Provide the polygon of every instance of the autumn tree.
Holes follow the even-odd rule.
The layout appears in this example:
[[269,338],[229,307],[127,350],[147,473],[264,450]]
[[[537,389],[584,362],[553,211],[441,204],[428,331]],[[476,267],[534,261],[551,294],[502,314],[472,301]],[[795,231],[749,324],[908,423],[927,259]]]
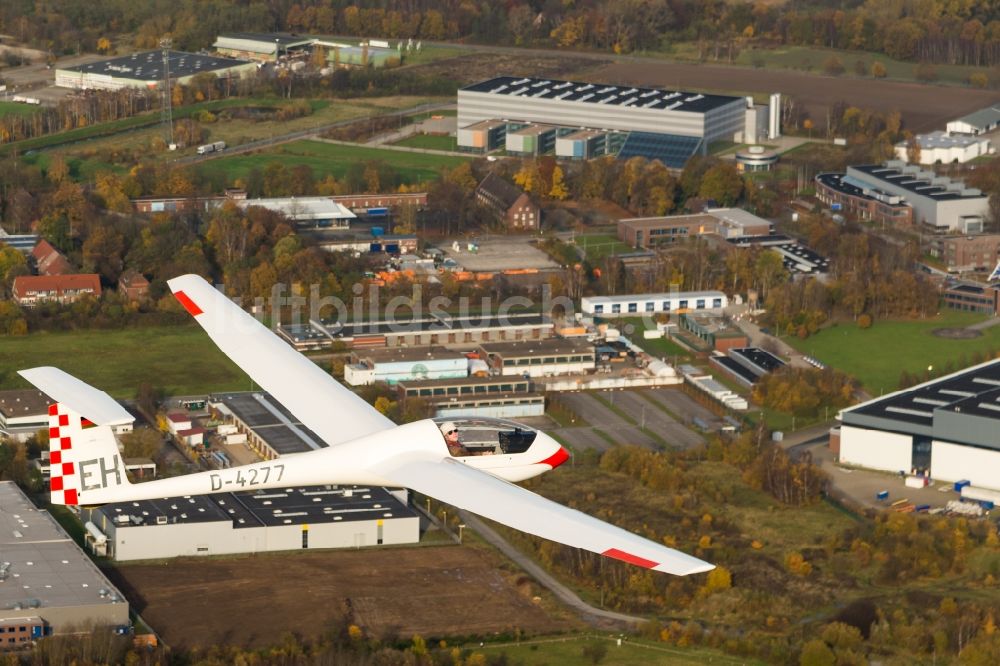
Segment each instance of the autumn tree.
[[704,199],[714,200],[721,206],[732,206],[741,198],[744,188],[743,179],[734,164],[721,162],[706,170],[701,180],[701,184],[698,190],[698,196]]

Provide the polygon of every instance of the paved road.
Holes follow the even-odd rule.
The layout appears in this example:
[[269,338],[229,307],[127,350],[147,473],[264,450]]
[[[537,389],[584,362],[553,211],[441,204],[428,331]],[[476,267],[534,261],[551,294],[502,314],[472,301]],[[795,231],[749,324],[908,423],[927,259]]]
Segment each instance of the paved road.
[[619,628],[623,624],[632,626],[646,622],[646,619],[600,609],[589,605],[568,588],[557,580],[528,557],[516,549],[479,518],[465,511],[458,511],[461,518],[467,526],[473,529],[489,543],[517,564],[526,572],[563,602],[581,614],[585,620],[596,626],[604,628],[610,627]]

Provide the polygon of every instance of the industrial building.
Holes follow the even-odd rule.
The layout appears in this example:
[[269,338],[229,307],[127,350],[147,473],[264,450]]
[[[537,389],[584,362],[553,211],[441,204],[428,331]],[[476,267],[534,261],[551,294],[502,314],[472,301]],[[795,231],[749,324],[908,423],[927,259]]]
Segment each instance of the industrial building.
[[831,436],[831,445],[842,463],[892,472],[927,473],[935,480],[950,482],[968,480],[972,485],[1000,490],[1000,443],[995,436],[1000,423],[1000,360],[992,360],[907,389],[895,392],[840,411],[839,437]]
[[[247,435],[247,445],[265,459],[272,460],[281,456],[323,448],[327,445],[321,438],[304,425],[286,408],[266,393],[256,392],[237,392],[210,396],[208,405],[213,415],[228,424],[235,425],[238,432]],[[190,420],[175,427],[179,429],[192,426]]]
[[989,132],[1000,126],[1000,104],[995,104],[947,123],[946,127],[947,133],[953,133],[977,135]]
[[820,274],[827,273],[829,269],[829,259],[819,254],[789,237],[781,234],[772,234],[765,236],[751,236],[731,238],[727,239],[728,244],[736,248],[761,247],[777,252],[782,258],[783,266],[789,273],[810,274]]
[[725,356],[712,356],[711,361],[724,369],[739,382],[748,387],[754,384],[765,375],[783,368],[786,364],[776,356],[765,350],[754,347],[730,348]]
[[[500,76],[461,88],[458,92],[458,148],[483,152],[499,145],[501,140],[508,151],[536,154],[556,149],[559,136],[569,137],[582,130],[589,132],[573,141],[584,141],[579,148],[572,143],[563,144],[561,151],[568,156],[584,158],[589,143],[592,150],[603,144],[600,153],[611,154],[615,145],[618,158],[637,156],[660,160],[670,168],[681,169],[691,156],[706,153],[709,142],[717,140],[731,140],[745,133],[748,102],[745,98],[728,96],[525,77]],[[601,138],[597,133],[624,133],[623,139]]]
[[728,388],[713,378],[711,374],[697,367],[689,365],[681,365],[679,369],[685,381],[717,401],[727,408],[737,411],[744,411],[749,407],[746,399]]
[[236,200],[236,204],[243,209],[253,206],[261,207],[283,215],[300,226],[307,226],[344,229],[349,228],[351,220],[356,219],[356,215],[346,206],[333,200],[329,197],[299,197],[244,199]]
[[875,197],[889,204],[905,203],[913,209],[912,220],[934,233],[956,232],[965,234],[982,232],[983,217],[988,213],[989,204],[987,196],[977,189],[968,187],[963,183],[922,169],[917,165],[909,165],[897,160],[880,165],[848,166],[842,181],[859,189],[867,196]]
[[325,548],[356,548],[379,545],[416,543],[419,539],[419,516],[406,505],[405,489],[401,498],[385,489],[353,486],[311,486],[278,490],[230,493],[111,504],[98,508],[82,510],[82,519],[88,524],[92,547],[107,556],[122,561],[184,556],[198,556]]
[[12,390],[0,391],[0,435],[19,441],[24,441],[41,430],[48,428],[48,406],[53,402],[47,395],[35,389],[18,389]]
[[539,377],[564,374],[581,374],[593,371],[596,367],[594,345],[584,340],[570,338],[558,339],[487,343],[481,344],[478,350],[480,358],[488,363],[492,373],[504,376]]
[[13,248],[25,254],[30,254],[39,241],[40,237],[36,234],[10,234],[0,227],[0,245],[5,245]]
[[[991,153],[993,149],[989,140],[980,136],[969,134],[952,134],[940,131],[936,131],[926,134],[918,134],[913,139],[919,148],[919,155],[918,164],[925,165],[956,163],[963,163]],[[911,148],[909,142],[903,141],[895,145],[895,152],[898,160],[909,162],[911,155]]]
[[722,352],[734,348],[745,347],[749,341],[745,333],[737,327],[733,326],[728,320],[717,315],[705,312],[681,314],[677,334],[671,337],[680,337],[685,344],[700,351],[717,351]]
[[544,396],[535,390],[530,379],[524,377],[502,376],[474,376],[459,378],[428,380],[401,380],[396,385],[401,401],[419,399],[430,405],[436,417],[467,417],[518,418],[530,416],[540,416],[544,414]]
[[285,56],[298,52],[306,52],[310,50],[315,39],[309,37],[264,33],[249,33],[240,32],[220,34],[212,47],[221,55],[236,58],[267,62],[274,62],[281,56]]
[[378,233],[372,228],[354,231],[315,228],[300,230],[300,234],[311,239],[316,247],[331,252],[376,253],[385,253],[393,255],[404,255],[415,252],[418,247],[418,240],[415,234],[390,234]]
[[545,314],[523,314],[454,316],[446,314],[438,316],[421,316],[384,321],[379,320],[343,323],[329,320],[312,321],[307,325],[281,325],[277,332],[298,349],[319,349],[328,347],[335,341],[344,343],[354,348],[367,348],[430,345],[465,345],[470,349],[482,342],[549,338],[554,334],[552,321]]
[[833,210],[841,212],[854,219],[874,222],[881,225],[908,226],[913,223],[913,210],[906,202],[902,196],[887,193],[863,183],[849,179],[843,173],[820,173],[815,178],[817,198]]
[[344,381],[351,386],[362,386],[380,382],[390,384],[409,379],[416,379],[420,380],[467,377],[469,373],[469,360],[465,354],[449,350],[443,347],[409,347],[379,348],[353,351],[349,363],[344,366]]
[[30,642],[48,635],[76,631],[85,626],[129,626],[129,606],[124,597],[93,563],[49,513],[36,507],[13,481],[0,481],[0,568],[0,649],[26,647]]
[[719,291],[701,291],[699,292],[681,292],[607,296],[589,296],[581,298],[581,312],[592,315],[613,316],[635,314],[674,313],[696,310],[711,310],[720,311],[728,306],[728,299],[724,293]]
[[709,234],[719,235],[723,238],[739,238],[747,236],[766,236],[771,233],[772,224],[768,221],[741,209],[727,208],[718,208],[695,214],[638,218],[628,218],[619,220],[617,224],[617,233],[620,240],[636,248],[649,248],[681,242],[693,237]]
[[[166,77],[162,51],[148,51],[81,65],[57,69],[55,75],[55,86],[78,89],[117,90],[125,88],[157,88]],[[171,84],[188,84],[195,75],[213,73],[219,77],[239,77],[257,71],[256,63],[222,57],[175,51],[168,51],[168,65]]]

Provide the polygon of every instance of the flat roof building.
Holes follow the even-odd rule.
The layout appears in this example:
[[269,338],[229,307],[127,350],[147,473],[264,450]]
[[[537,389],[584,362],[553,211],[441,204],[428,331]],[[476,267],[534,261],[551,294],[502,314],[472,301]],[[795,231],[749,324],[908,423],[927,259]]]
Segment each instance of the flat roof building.
[[942,294],[945,306],[956,310],[986,314],[994,316],[1000,311],[1000,291],[997,286],[967,282],[962,282],[946,288]]
[[470,349],[481,342],[549,338],[554,334],[552,321],[546,315],[533,313],[513,313],[502,316],[488,314],[459,317],[448,314],[402,318],[391,321],[378,320],[355,322],[342,322],[326,320],[312,321],[307,325],[294,326],[286,325],[279,326],[278,333],[298,349],[317,349],[330,346],[334,342],[343,342],[355,348],[443,345],[465,346]]
[[0,391],[0,434],[22,442],[41,430],[48,428],[48,406],[53,402],[47,395],[36,389],[19,389],[13,390]]
[[0,585],[0,648],[21,647],[33,640],[52,634],[66,633],[87,625],[124,626],[129,624],[129,605],[123,595],[102,573],[49,513],[36,507],[13,481],[0,481]]
[[974,233],[982,230],[982,219],[988,213],[989,201],[987,196],[977,189],[968,187],[963,183],[899,161],[889,161],[882,165],[868,165],[848,166],[845,178],[850,184],[900,198],[912,207],[914,221],[935,233],[954,231],[962,233]]
[[843,410],[839,413],[840,427],[839,457],[842,463],[893,472],[928,473],[934,479],[948,482],[968,480],[974,485],[1000,490],[1000,443],[995,436],[1000,423],[1000,360],[992,360],[907,389],[897,391]]
[[819,200],[835,211],[840,211],[855,219],[869,221],[884,225],[908,226],[913,223],[913,209],[901,195],[888,193],[869,183],[854,180],[841,173],[822,173],[815,176],[816,195]]
[[738,238],[746,236],[763,236],[771,233],[772,225],[769,221],[741,209],[731,208],[718,208],[695,214],[622,219],[617,222],[617,231],[619,239],[637,248],[648,248],[677,243],[692,237],[708,234],[714,234],[726,238]]
[[[55,86],[80,89],[116,90],[124,88],[157,88],[165,78],[162,51],[147,51],[81,65],[56,69]],[[220,77],[238,77],[257,70],[254,62],[178,51],[169,51],[168,64],[171,83],[187,84],[197,74],[212,73]]]
[[[925,165],[956,163],[964,163],[983,155],[991,153],[993,149],[989,140],[976,135],[964,134],[953,134],[940,131],[936,131],[926,134],[918,134],[913,139],[919,147],[919,155],[918,164]],[[896,144],[895,151],[898,160],[909,162],[912,153],[909,142],[904,141]]]
[[702,291],[604,296],[589,296],[581,298],[581,311],[586,314],[605,316],[622,316],[697,310],[713,310],[720,311],[728,305],[728,299],[724,293],[719,291]]
[[212,411],[226,421],[237,426],[238,432],[247,434],[247,444],[264,458],[270,460],[285,455],[324,448],[326,444],[318,435],[307,427],[286,408],[265,392],[235,392],[211,395],[208,404]]
[[[747,102],[744,98],[637,87],[566,81],[529,77],[498,76],[460,89],[458,95],[459,146],[466,146],[467,137],[460,131],[485,121],[501,120],[514,123],[540,123],[574,130],[610,130],[630,133],[619,150],[619,157],[641,155],[650,159],[660,159],[667,167],[680,168],[694,153],[706,151],[708,143],[717,139],[731,140],[744,129]],[[483,149],[481,140],[478,145],[467,147]]]
[[533,384],[529,378],[510,376],[472,376],[461,378],[422,380],[402,380],[396,385],[401,400],[419,399],[430,405],[436,417],[469,417],[516,418],[528,416],[540,416],[544,414],[544,396],[533,389]]
[[285,34],[267,33],[234,32],[219,35],[213,46],[218,53],[227,57],[269,62],[274,62],[281,56],[285,56],[292,52],[305,50],[311,47],[315,40],[310,37],[294,36]]
[[302,226],[348,228],[351,220],[355,219],[356,215],[346,206],[333,200],[329,197],[320,197],[291,197],[277,198],[243,199],[236,201],[239,207],[245,209],[252,206],[262,207],[281,214],[297,224]]
[[992,269],[1000,259],[1000,234],[977,234],[975,235],[947,236],[937,236],[931,238],[929,246],[930,255],[944,263],[947,271],[955,272],[983,271]]
[[584,340],[569,338],[558,338],[544,340],[486,343],[479,345],[479,357],[488,363],[492,372],[502,375],[538,377],[562,374],[579,374],[591,372],[596,368],[595,353],[593,344]]
[[414,543],[419,540],[419,517],[406,503],[405,490],[401,491],[403,499],[383,488],[351,486],[306,486],[280,490],[256,491],[170,498],[113,504],[94,509],[82,509],[83,518],[105,536],[107,555],[118,561],[324,548],[356,548],[368,546]]
[[378,382],[392,384],[404,380],[459,378],[467,377],[469,373],[469,361],[465,354],[450,350],[440,347],[408,347],[380,348],[352,351],[350,363],[345,366],[344,372],[345,382],[352,386],[369,385]]

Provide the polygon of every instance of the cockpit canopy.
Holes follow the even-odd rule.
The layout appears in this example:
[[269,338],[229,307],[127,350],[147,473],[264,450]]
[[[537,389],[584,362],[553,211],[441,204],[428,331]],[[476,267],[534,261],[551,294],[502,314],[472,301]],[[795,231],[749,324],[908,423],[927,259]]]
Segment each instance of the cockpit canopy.
[[453,423],[459,431],[460,442],[472,455],[495,454],[514,454],[526,452],[536,438],[537,430],[511,420],[481,417],[437,417],[432,420],[440,427],[446,423]]

